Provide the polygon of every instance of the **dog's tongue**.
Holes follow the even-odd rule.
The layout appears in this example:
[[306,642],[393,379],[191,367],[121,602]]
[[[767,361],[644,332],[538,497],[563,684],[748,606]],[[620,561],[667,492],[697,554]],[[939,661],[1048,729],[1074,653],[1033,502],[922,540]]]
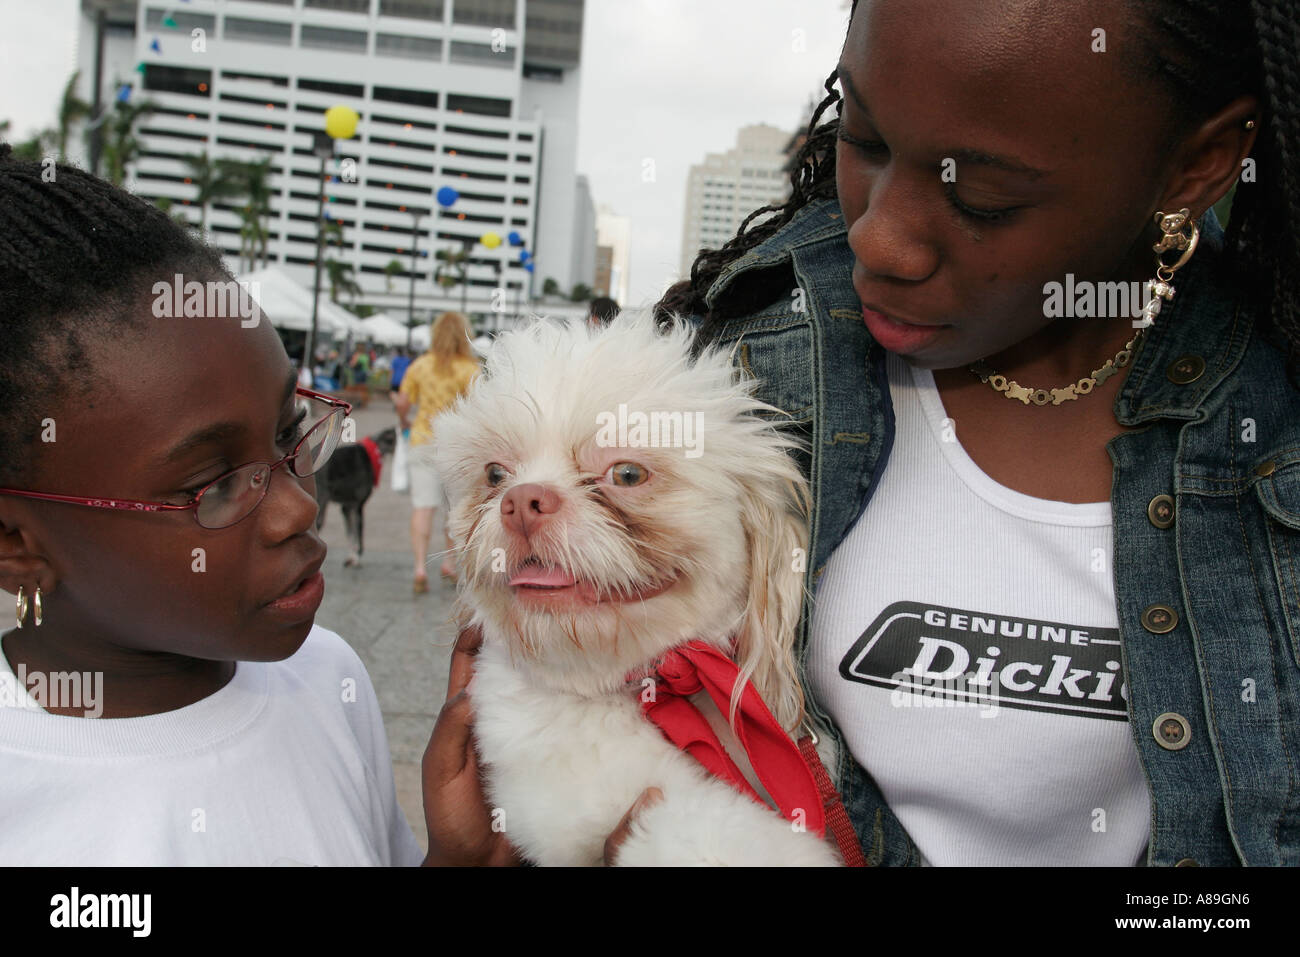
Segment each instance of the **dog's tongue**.
[[509,582],[509,586],[526,585],[531,585],[553,587],[564,587],[576,584],[576,579],[561,568],[553,566],[548,567],[529,565],[513,576]]

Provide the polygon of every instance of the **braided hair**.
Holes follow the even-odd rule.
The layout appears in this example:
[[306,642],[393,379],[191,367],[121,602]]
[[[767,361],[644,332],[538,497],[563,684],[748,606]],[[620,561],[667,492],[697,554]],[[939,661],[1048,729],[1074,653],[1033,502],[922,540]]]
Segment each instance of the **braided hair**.
[[[1129,0],[1143,43],[1136,67],[1165,85],[1173,105],[1170,136],[1213,113],[1239,95],[1253,92],[1260,100],[1262,112],[1252,158],[1256,159],[1257,181],[1237,184],[1224,244],[1238,280],[1248,288],[1265,291],[1264,316],[1287,348],[1287,375],[1300,389],[1300,143],[1300,16],[1293,0],[1249,0],[1244,4],[1219,0]],[[700,249],[689,278],[670,287],[655,308],[661,318],[675,312],[702,316],[700,340],[715,339],[729,318],[765,304],[787,290],[764,287],[760,278],[743,292],[744,302],[719,302],[710,310],[703,298],[724,267],[781,229],[809,202],[835,196],[835,151],[840,115],[822,124],[824,113],[842,99],[835,87],[839,72],[833,72],[824,83],[826,94],[811,118],[804,143],[793,160],[788,201],[759,208],[743,221],[736,236],[719,249]],[[749,223],[767,213],[776,213],[751,228]],[[853,0],[851,19],[859,0]]]
[[90,347],[97,338],[145,329],[151,313],[146,303],[154,282],[181,272],[204,278],[230,278],[218,252],[199,241],[155,206],[72,165],[36,163],[15,158],[9,143],[0,144],[0,486],[21,486],[27,482],[42,421],[57,404],[93,392],[95,376]]

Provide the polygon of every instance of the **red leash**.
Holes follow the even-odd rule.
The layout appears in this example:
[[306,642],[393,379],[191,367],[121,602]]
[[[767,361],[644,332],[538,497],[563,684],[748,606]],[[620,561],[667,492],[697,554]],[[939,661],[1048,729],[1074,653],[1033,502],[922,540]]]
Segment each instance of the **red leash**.
[[820,792],[827,821],[845,864],[850,867],[864,867],[868,866],[862,853],[860,844],[839,794],[818,755],[811,735],[805,735],[799,742],[800,752],[811,769]]
[[[746,682],[737,710],[735,731],[758,778],[787,820],[802,821],[809,831],[824,837],[828,823],[846,865],[865,866],[857,838],[838,794],[812,744],[812,736],[806,736],[796,745],[771,713],[752,684]],[[767,805],[727,753],[703,715],[686,698],[704,689],[724,716],[729,713],[731,694],[739,677],[739,669],[732,660],[705,642],[693,641],[670,651],[657,666],[655,693],[649,701],[642,695],[642,711],[676,747],[691,755],[707,769],[759,803]]]

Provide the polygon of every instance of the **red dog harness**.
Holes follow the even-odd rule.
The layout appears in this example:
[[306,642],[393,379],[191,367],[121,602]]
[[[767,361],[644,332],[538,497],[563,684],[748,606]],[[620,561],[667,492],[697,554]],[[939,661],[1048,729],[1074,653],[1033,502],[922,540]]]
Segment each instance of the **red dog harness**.
[[376,443],[369,437],[365,437],[359,443],[366,453],[369,459],[372,468],[373,480],[375,487],[379,485],[382,462],[382,457]]
[[[814,749],[812,736],[804,736],[797,747],[769,710],[752,684],[746,681],[737,710],[735,730],[757,776],[788,821],[802,820],[808,829],[821,837],[829,825],[846,865],[866,866],[859,843],[839,796]],[[656,680],[654,695],[641,697],[642,714],[659,727],[669,741],[699,761],[705,768],[764,806],[768,806],[727,753],[705,717],[687,698],[704,689],[724,716],[729,713],[731,695],[740,674],[737,665],[714,647],[697,640],[678,647],[664,656],[653,675]]]

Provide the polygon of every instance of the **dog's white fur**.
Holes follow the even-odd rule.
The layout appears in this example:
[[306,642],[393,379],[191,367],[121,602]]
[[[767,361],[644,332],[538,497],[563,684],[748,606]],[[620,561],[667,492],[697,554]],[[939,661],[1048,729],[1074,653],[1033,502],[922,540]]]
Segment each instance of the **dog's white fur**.
[[[707,350],[697,359],[690,358],[691,329],[681,321],[661,332],[649,316],[624,315],[604,330],[546,320],[498,337],[471,392],[434,421],[436,463],[451,505],[448,522],[460,571],[462,612],[485,634],[470,688],[478,747],[486,770],[489,796],[509,839],[526,857],[540,864],[600,864],[606,838],[645,787],[660,787],[665,799],[640,812],[616,859],[621,864],[837,864],[833,847],[713,777],[640,714],[641,681],[665,651],[695,638],[735,657],[778,721],[796,738],[803,733],[804,709],[791,649],[801,611],[808,487],[788,453],[793,443],[758,413],[780,413],[752,397],[753,382],[739,377],[727,352]],[[604,447],[597,442],[601,414],[616,415],[621,403],[630,411],[702,413],[702,454],[692,457],[681,447]],[[529,557],[591,582],[600,594],[636,595],[674,580],[671,588],[643,600],[610,601],[575,609],[537,608],[519,600],[508,580]],[[502,521],[501,499],[522,482],[545,485],[559,494],[561,504],[545,528],[525,536]],[[631,461],[648,470],[649,480],[632,487],[613,484],[612,465]],[[715,710],[710,720],[735,747],[724,720]],[[736,761],[753,778],[739,748]]]

